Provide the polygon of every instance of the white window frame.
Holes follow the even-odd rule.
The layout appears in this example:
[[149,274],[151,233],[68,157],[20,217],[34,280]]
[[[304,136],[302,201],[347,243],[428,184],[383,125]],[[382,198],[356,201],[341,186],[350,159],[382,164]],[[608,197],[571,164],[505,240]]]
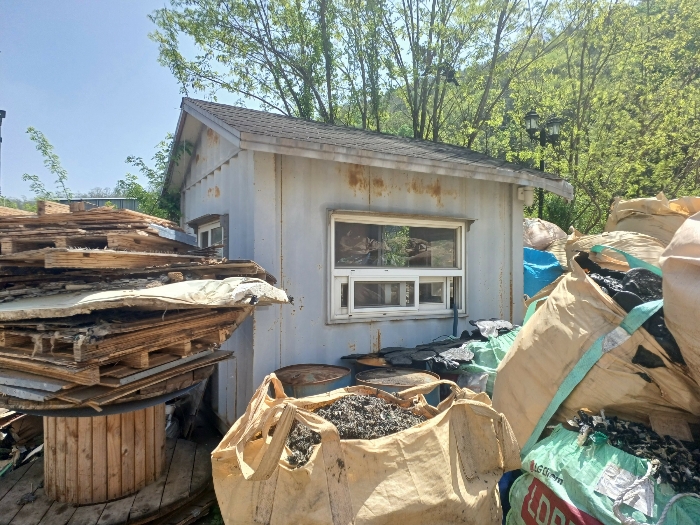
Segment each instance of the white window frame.
[[[198,226],[197,231],[197,243],[200,248],[206,248],[201,245],[201,234],[204,232],[208,232],[208,246],[212,246],[211,239],[211,231],[218,227],[222,227],[222,243],[226,242],[224,238],[225,232],[221,224],[220,219],[215,221],[211,222]],[[223,257],[223,248],[218,248],[219,256]]]
[[[455,314],[449,306],[450,298],[450,285],[454,285],[458,316],[463,317],[467,315],[467,233],[473,220],[444,217],[422,216],[403,214],[389,214],[335,210],[329,210],[328,215],[329,234],[328,253],[329,266],[328,287],[328,323],[368,322],[386,319],[451,318]],[[335,268],[335,222],[348,222],[364,224],[393,225],[420,227],[453,228],[458,229],[456,250],[457,260],[457,268],[388,268],[384,267],[362,268]],[[414,282],[415,305],[360,308],[354,306],[354,282]],[[436,283],[443,283],[443,303],[419,303],[419,284]],[[341,292],[343,284],[347,284],[347,307],[341,307]]]

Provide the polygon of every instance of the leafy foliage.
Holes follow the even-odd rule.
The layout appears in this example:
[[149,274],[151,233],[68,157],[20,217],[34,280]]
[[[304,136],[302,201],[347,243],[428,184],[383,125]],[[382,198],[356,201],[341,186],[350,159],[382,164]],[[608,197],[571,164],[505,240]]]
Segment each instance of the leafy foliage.
[[[142,185],[140,177],[128,172],[124,179],[119,180],[114,189],[96,187],[87,192],[74,194],[67,188],[68,174],[61,164],[60,160],[53,147],[41,132],[31,127],[26,131],[44,158],[44,164],[52,175],[56,176],[55,184],[58,191],[49,191],[38,175],[23,174],[23,180],[30,182],[30,188],[37,198],[48,200],[70,199],[74,197],[83,198],[98,198],[117,197],[134,198],[138,200],[140,210],[145,213],[159,217],[177,221],[180,215],[179,204],[179,195],[162,191],[171,153],[177,162],[184,151],[191,152],[191,146],[186,143],[175,147],[171,133],[156,146],[156,152],[153,158],[154,166],[149,166],[141,157],[129,156],[125,161],[138,169],[146,184]],[[2,205],[32,211],[36,211],[36,205],[23,199],[2,198]]]
[[156,145],[156,152],[153,157],[154,165],[150,167],[141,157],[131,156],[127,157],[126,162],[138,169],[141,177],[146,180],[146,185],[142,184],[139,176],[129,173],[122,179],[118,181],[115,188],[119,195],[128,198],[134,198],[138,199],[140,211],[147,214],[175,221],[179,221],[180,213],[180,205],[179,194],[163,190],[171,153],[173,153],[176,163],[184,152],[191,152],[191,147],[188,143],[175,146],[172,134],[168,134],[165,139]]
[[[184,93],[201,89],[214,99],[221,89],[239,95],[241,103],[252,103],[283,114],[461,145],[533,168],[544,158],[547,171],[559,174],[575,187],[571,203],[547,193],[544,216],[566,229],[572,224],[586,233],[602,230],[612,198],[647,196],[663,191],[671,198],[700,192],[700,61],[700,2],[689,0],[429,0],[170,0],[170,5],[154,12],[151,17],[157,28],[150,37],[159,44],[161,63],[172,70]],[[544,120],[555,114],[564,118],[561,141],[554,147],[533,146],[523,128],[523,115],[534,107]]]
[[28,199],[24,196],[18,198],[2,196],[0,199],[0,206],[22,210],[36,212],[37,208],[36,201],[33,199]]
[[29,127],[26,132],[35,144],[36,148],[41,154],[44,160],[44,165],[50,173],[56,177],[55,184],[57,191],[48,190],[38,175],[25,173],[22,177],[23,180],[30,183],[30,189],[39,198],[50,200],[55,200],[61,198],[71,199],[72,195],[71,191],[67,186],[68,172],[62,167],[58,155],[54,152],[54,148],[42,132],[37,130],[33,127]]

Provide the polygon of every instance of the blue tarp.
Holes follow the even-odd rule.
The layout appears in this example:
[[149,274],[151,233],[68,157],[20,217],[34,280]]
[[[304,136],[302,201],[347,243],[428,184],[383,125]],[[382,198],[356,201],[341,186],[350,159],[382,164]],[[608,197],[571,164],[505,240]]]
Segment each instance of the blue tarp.
[[526,247],[524,250],[524,293],[530,297],[538,293],[540,290],[554,281],[564,272],[556,257],[551,253]]

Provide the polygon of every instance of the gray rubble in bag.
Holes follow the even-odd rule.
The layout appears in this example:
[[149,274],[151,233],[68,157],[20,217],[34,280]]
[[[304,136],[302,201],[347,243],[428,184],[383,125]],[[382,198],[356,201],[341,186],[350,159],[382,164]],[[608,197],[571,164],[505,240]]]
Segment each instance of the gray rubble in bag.
[[607,438],[609,444],[639,458],[651,461],[658,461],[658,465],[651,475],[657,483],[667,483],[678,493],[691,492],[696,493],[700,492],[700,451],[695,443],[687,443],[689,447],[679,440],[669,436],[661,436],[645,425],[620,419],[616,417],[606,417],[603,411],[598,415],[591,415],[580,409],[577,416],[567,422],[572,426],[579,428],[580,436],[579,441],[583,446],[597,443],[601,439]]
[[456,361],[469,362],[474,359],[474,352],[470,350],[468,344],[466,343],[458,347],[448,349],[439,353],[440,357],[444,359],[450,359]]
[[483,337],[489,338],[490,337],[497,337],[500,331],[504,330],[511,331],[514,327],[510,322],[500,319],[492,319],[488,320],[482,319],[475,321],[470,321],[470,324],[477,327]]
[[[335,425],[338,430],[341,439],[374,439],[396,433],[416,425],[427,420],[424,416],[414,414],[410,411],[394,405],[374,396],[362,395],[350,395],[342,398],[329,405],[319,408],[313,412]],[[307,463],[313,451],[313,447],[321,442],[321,435],[295,420],[286,441],[286,445],[293,452],[287,458],[288,463],[296,467],[301,467]]]

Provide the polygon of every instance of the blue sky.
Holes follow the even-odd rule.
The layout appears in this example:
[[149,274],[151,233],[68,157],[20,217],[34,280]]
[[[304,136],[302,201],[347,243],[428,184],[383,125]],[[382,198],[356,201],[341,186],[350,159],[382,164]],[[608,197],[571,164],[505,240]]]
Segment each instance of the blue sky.
[[158,48],[147,36],[155,28],[146,15],[164,5],[164,0],[0,0],[0,108],[8,112],[2,126],[2,195],[32,197],[27,183],[22,181],[22,174],[26,172],[38,174],[50,189],[54,179],[44,168],[41,157],[25,132],[30,125],[42,131],[53,145],[69,175],[69,187],[75,192],[114,185],[130,168],[124,161],[129,154],[151,159],[155,146],[169,132],[174,132],[178,117],[181,97],[179,87],[169,71],[157,62]]

